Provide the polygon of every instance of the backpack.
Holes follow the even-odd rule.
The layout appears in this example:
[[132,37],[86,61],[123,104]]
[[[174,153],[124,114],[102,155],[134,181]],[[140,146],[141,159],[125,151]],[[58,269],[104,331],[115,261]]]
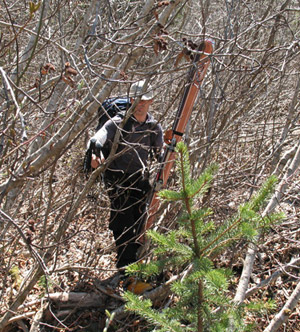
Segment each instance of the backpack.
[[[96,132],[102,128],[106,122],[118,114],[122,118],[124,118],[126,111],[130,108],[132,104],[130,102],[129,98],[124,98],[120,97],[118,98],[112,98],[106,99],[98,109],[98,124],[95,130]],[[123,128],[124,132],[130,131],[132,124],[132,120],[130,117],[125,124]],[[104,145],[101,149],[102,155],[103,153],[104,158],[107,158],[110,152],[110,151],[107,145]]]
[[[110,99],[106,99],[98,109],[98,124],[96,128],[95,127],[96,132],[111,118],[118,114],[119,114],[124,117],[124,113],[131,107],[131,104],[129,98],[108,98]],[[104,107],[105,111],[103,109]]]

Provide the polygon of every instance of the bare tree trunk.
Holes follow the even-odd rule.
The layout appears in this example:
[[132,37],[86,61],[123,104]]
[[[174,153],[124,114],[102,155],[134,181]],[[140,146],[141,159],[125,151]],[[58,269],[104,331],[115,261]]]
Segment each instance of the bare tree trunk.
[[270,323],[264,330],[263,332],[274,332],[278,331],[281,326],[287,321],[291,313],[296,307],[299,302],[300,298],[300,283],[299,281],[296,287],[291,295],[283,307],[278,314],[275,315],[275,316]]
[[254,260],[255,262],[255,257],[257,250],[257,246],[254,244],[250,244],[244,261],[242,273],[239,281],[235,296],[233,301],[237,304],[242,304],[245,298],[246,290],[247,292],[249,282],[253,268]]
[[283,178],[279,184],[276,189],[276,191],[269,203],[266,209],[268,213],[274,210],[281,200],[281,199],[288,188],[293,179],[293,177],[299,167],[300,161],[300,140],[299,140],[297,145],[297,149],[293,159],[285,174]]
[[298,80],[289,109],[289,110],[288,114],[286,118],[286,122],[280,138],[277,144],[274,149],[275,149],[275,153],[272,162],[273,170],[279,161],[280,155],[282,151],[284,142],[285,142],[287,137],[288,137],[288,133],[291,129],[293,127],[296,125],[295,121],[298,117],[294,116],[297,110],[296,106],[299,98],[298,97],[300,89],[300,76],[299,74]]

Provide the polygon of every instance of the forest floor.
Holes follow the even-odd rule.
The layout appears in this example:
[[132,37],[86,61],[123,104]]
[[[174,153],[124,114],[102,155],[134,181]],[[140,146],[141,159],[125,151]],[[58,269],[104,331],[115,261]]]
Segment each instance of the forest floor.
[[[73,331],[98,332],[104,330],[108,317],[107,312],[111,312],[123,306],[122,294],[126,289],[124,281],[118,278],[119,274],[115,266],[115,258],[113,237],[104,220],[108,220],[107,208],[108,200],[103,194],[100,198],[90,197],[85,211],[80,219],[69,228],[68,234],[70,238],[58,250],[56,260],[60,264],[54,268],[55,272],[48,279],[42,278],[27,299],[23,313],[29,314],[29,319],[18,320],[9,327],[5,332],[29,331]],[[299,280],[299,266],[285,270],[284,266],[294,258],[299,257],[300,230],[300,221],[298,217],[300,212],[299,199],[284,202],[280,207],[286,212],[286,217],[283,223],[272,227],[270,231],[263,236],[258,252],[250,282],[249,288],[253,287],[272,275],[275,271],[282,269],[283,273],[273,282],[258,290],[248,298],[246,302],[262,300],[269,305],[269,310],[262,310],[258,312],[250,312],[246,319],[250,323],[256,322],[256,331],[263,331],[270,321],[286,302]],[[230,288],[233,297],[241,272],[247,246],[245,242],[239,242],[221,255],[216,261],[216,265],[232,269],[235,274]],[[118,316],[111,324],[107,331],[152,331],[146,321],[134,315],[127,314],[119,319]],[[73,303],[51,302],[46,301],[48,295],[56,293],[79,293],[94,294],[99,301],[95,306],[84,306],[82,302]],[[280,332],[300,332],[300,304],[291,314],[287,323],[281,327]],[[30,261],[20,248],[19,259],[20,274],[24,276],[30,267]],[[42,306],[41,302],[45,305],[39,329],[32,329],[32,322],[37,319],[36,313]],[[215,212],[221,219],[234,211],[229,211],[227,206],[219,205]],[[156,286],[165,281],[165,279],[156,281]],[[15,282],[11,287],[11,292],[17,287]],[[273,300],[275,305],[270,305]]]

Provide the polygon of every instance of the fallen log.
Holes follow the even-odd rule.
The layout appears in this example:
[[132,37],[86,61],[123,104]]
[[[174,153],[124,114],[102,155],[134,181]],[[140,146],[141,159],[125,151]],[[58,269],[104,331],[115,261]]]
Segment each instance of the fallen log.
[[59,292],[57,293],[51,293],[48,295],[48,299],[56,304],[61,308],[70,308],[81,307],[79,308],[95,307],[105,309],[106,305],[107,295],[100,293],[70,292]]

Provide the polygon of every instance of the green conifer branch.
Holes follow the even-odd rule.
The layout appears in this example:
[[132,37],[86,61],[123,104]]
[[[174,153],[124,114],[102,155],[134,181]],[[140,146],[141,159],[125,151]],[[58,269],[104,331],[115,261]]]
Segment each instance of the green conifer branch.
[[176,150],[178,157],[176,162],[180,179],[180,189],[176,191],[172,190],[164,190],[159,194],[160,198],[170,201],[181,201],[185,212],[178,221],[179,227],[163,235],[153,230],[146,232],[155,244],[153,252],[156,258],[145,269],[141,263],[128,269],[133,273],[135,272],[142,276],[156,275],[162,270],[182,271],[189,266],[187,274],[181,272],[184,277],[170,283],[170,288],[176,300],[173,305],[160,311],[152,308],[150,302],[145,302],[136,296],[130,294],[126,297],[128,301],[128,310],[134,311],[145,318],[156,326],[156,331],[178,331],[182,332],[191,331],[201,332],[205,331],[214,332],[225,331],[233,318],[234,331],[248,331],[250,327],[243,324],[244,307],[235,308],[227,294],[229,285],[230,271],[215,268],[212,260],[219,251],[233,242],[243,237],[250,241],[254,239],[260,227],[265,229],[276,220],[280,219],[282,215],[261,216],[260,211],[273,189],[277,178],[271,177],[264,183],[259,191],[252,197],[250,201],[240,206],[236,216],[217,227],[213,220],[207,220],[213,212],[208,208],[196,208],[194,202],[195,198],[204,195],[211,184],[216,166],[211,166],[196,179],[192,179],[187,147],[182,143],[178,143]]
[[183,194],[183,199],[190,220],[193,239],[195,251],[196,256],[199,257],[200,252],[200,248],[197,239],[197,235],[196,231],[195,220],[192,216],[192,210],[190,202],[190,198],[187,192],[186,184],[191,182],[190,181],[190,168],[189,159],[187,156],[187,149],[185,145],[181,142],[177,145],[177,151],[179,154],[179,159],[178,157],[181,177],[181,185]]
[[236,221],[227,228],[221,233],[212,241],[205,246],[205,247],[201,249],[200,254],[201,257],[203,257],[203,256],[208,249],[222,238],[226,233],[230,232],[230,230],[239,224],[242,220],[241,218],[238,218]]
[[157,312],[151,308],[152,304],[150,300],[143,299],[134,294],[130,292],[126,292],[124,295],[125,299],[129,302],[126,303],[126,309],[132,311],[138,312],[148,319],[148,321],[157,325],[161,326],[161,331],[169,332],[183,332],[179,322],[178,321],[169,319],[166,314]]

